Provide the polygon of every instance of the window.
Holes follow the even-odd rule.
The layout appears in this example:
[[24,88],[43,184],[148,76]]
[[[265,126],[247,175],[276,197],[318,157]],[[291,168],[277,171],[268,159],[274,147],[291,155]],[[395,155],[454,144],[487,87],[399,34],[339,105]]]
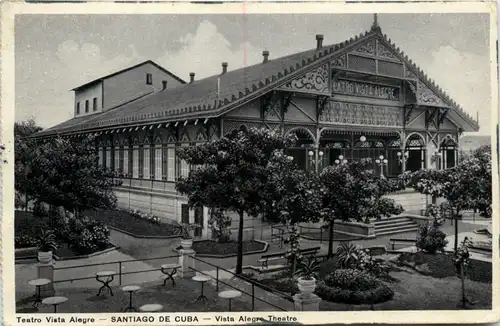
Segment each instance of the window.
[[189,223],[189,206],[186,204],[181,204],[181,223]]
[[133,146],[132,155],[132,178],[138,178],[139,176],[139,147],[137,146]]
[[163,175],[162,167],[163,163],[162,156],[162,148],[161,146],[157,146],[155,149],[154,164],[155,170],[154,175],[156,180],[161,180]]
[[106,167],[108,168],[112,168],[112,167],[111,163],[113,162],[112,159],[111,152],[112,154],[110,146],[109,148],[108,146],[106,149]]
[[150,160],[151,156],[150,151],[150,145],[145,145],[143,151],[143,179],[150,179]]
[[[119,162],[117,166],[118,168],[118,173],[123,174],[125,175],[124,166],[125,156],[126,152],[123,147],[120,147],[119,152]],[[127,158],[128,160],[128,156],[127,154]]]
[[85,112],[88,113],[89,111],[89,100],[86,100],[85,103]]
[[148,85],[152,85],[152,74],[148,73],[146,75],[146,84]]
[[103,158],[104,154],[103,156],[104,151],[103,153],[103,148],[99,148],[98,151],[98,163],[101,167],[103,165],[103,161],[104,157]]
[[93,100],[93,111],[97,111],[97,97],[94,97]]
[[122,157],[123,157],[120,167],[121,165],[122,174],[123,172],[124,176],[128,176],[129,172],[129,149],[127,145],[122,151]]
[[76,114],[80,114],[80,102],[77,102],[76,105]]
[[115,147],[114,150],[114,168],[115,172],[120,173],[121,173],[121,163],[123,159],[121,156],[122,149],[119,147]]
[[168,147],[167,150],[167,171],[168,169],[167,176],[167,180],[170,181],[175,181],[176,173],[175,169],[176,159],[175,147]]

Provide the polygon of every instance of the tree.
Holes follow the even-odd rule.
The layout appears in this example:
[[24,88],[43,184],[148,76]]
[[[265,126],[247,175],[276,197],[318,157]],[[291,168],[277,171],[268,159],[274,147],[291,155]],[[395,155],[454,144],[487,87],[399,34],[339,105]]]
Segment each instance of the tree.
[[16,166],[20,167],[16,171],[16,186],[20,192],[26,192],[39,202],[43,202],[56,207],[61,207],[78,215],[86,208],[113,208],[117,202],[113,191],[114,181],[113,183],[114,172],[99,165],[94,139],[90,137],[85,137],[75,142],[58,137],[47,141],[27,140],[19,145],[20,150],[16,155]]
[[363,159],[359,161],[354,161],[327,167],[320,173],[320,177],[323,187],[323,206],[328,213],[323,217],[329,228],[329,242],[328,255],[330,258],[333,254],[334,220],[348,221],[352,220],[360,222],[368,222],[373,218],[378,219],[383,216],[388,216],[401,213],[403,209],[391,199],[383,197],[386,194],[401,189],[401,183],[390,180],[379,178],[374,175],[373,170],[369,169],[371,163],[371,159]]
[[37,125],[33,119],[30,119],[26,121],[17,122],[14,124],[15,158],[15,178],[16,200],[17,204],[22,202],[20,197],[24,194],[24,205],[25,211],[27,211],[29,202],[33,197],[32,181],[28,177],[31,171],[32,163],[34,160],[35,151],[36,145],[32,139],[28,139],[27,137],[43,129],[43,128]]
[[406,183],[422,194],[428,194],[445,199],[450,212],[450,218],[455,220],[455,233],[454,250],[457,251],[458,247],[458,221],[461,217],[461,211],[468,209],[478,209],[487,217],[491,217],[491,202],[492,198],[491,177],[491,154],[485,147],[477,151],[469,158],[461,162],[456,166],[452,168],[444,170],[440,170],[426,169],[406,174],[403,177]]
[[316,173],[309,173],[299,169],[293,162],[293,158],[285,156],[282,152],[278,152],[271,160],[269,167],[270,176],[267,184],[264,185],[262,191],[265,195],[267,212],[274,216],[280,216],[280,221],[287,226],[289,236],[286,242],[291,246],[287,253],[287,257],[291,264],[292,276],[295,272],[297,262],[300,258],[300,245],[299,241],[300,237],[298,224],[301,222],[318,222],[322,215],[322,209],[321,186]]
[[293,138],[282,136],[275,132],[264,129],[242,129],[218,140],[192,147],[181,148],[178,152],[179,158],[185,160],[188,164],[198,166],[190,172],[188,176],[179,178],[176,184],[176,189],[182,194],[187,196],[190,207],[201,206],[228,211],[236,212],[239,216],[236,273],[242,274],[243,241],[244,213],[256,217],[266,211],[266,203],[265,194],[262,190],[263,186],[269,182],[270,175],[268,167],[275,153],[282,151],[293,142]]

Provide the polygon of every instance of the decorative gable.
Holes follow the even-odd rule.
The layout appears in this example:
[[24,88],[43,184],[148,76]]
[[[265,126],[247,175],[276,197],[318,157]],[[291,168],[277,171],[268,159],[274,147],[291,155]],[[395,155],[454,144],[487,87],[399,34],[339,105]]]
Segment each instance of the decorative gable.
[[144,144],[148,145],[151,144],[150,136],[145,136],[144,140]]
[[120,145],[120,143],[118,137],[115,137],[113,143],[113,144],[115,147],[119,147]]
[[162,142],[162,138],[158,135],[157,137],[156,135],[155,142],[157,144],[161,144]]
[[191,140],[188,132],[186,128],[182,133],[180,141],[183,142],[190,142]]
[[416,96],[418,105],[426,105],[433,106],[444,107],[448,108],[449,106],[442,100],[440,96],[439,96],[426,85],[421,81],[418,81],[417,92]]
[[379,41],[381,40],[377,40],[377,57],[382,58],[390,59],[395,60],[399,60],[393,51],[392,51],[383,44]]
[[282,86],[281,89],[290,91],[310,93],[317,94],[323,94],[327,95],[330,94],[329,82],[330,80],[330,71],[328,63],[327,63],[320,66],[313,70],[306,73],[302,76],[291,81]]
[[367,42],[362,44],[353,50],[352,52],[361,54],[373,56],[375,53],[375,44],[374,40],[371,40]]
[[196,141],[205,141],[207,140],[206,131],[205,133],[205,128],[201,127],[200,127],[196,135]]

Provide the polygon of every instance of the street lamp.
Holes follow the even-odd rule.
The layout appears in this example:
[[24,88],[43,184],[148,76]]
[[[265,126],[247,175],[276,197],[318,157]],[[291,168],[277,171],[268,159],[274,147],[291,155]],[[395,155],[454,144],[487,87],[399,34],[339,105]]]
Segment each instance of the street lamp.
[[409,152],[407,151],[405,151],[404,154],[400,152],[397,152],[397,154],[399,162],[400,165],[407,162],[409,156]]
[[337,157],[339,158],[334,161],[337,164],[346,164],[348,162],[347,159],[343,159],[345,158],[341,155]]
[[432,153],[431,158],[431,163],[433,163],[437,161],[437,162],[438,165],[440,161],[438,161],[438,160],[442,158],[442,153],[437,149]]
[[324,153],[323,151],[319,151],[318,154],[318,158],[317,162],[316,159],[314,157],[314,151],[309,151],[308,153],[311,163],[318,166],[318,168],[320,167],[319,165],[321,164]]
[[383,155],[380,155],[378,159],[375,160],[375,162],[379,165],[381,169],[381,173],[380,177],[383,178],[385,178],[384,173],[383,175],[384,166],[387,165],[388,161],[389,160],[385,159]]
[[361,136],[360,139],[361,142],[365,142],[366,141],[366,137],[365,136]]

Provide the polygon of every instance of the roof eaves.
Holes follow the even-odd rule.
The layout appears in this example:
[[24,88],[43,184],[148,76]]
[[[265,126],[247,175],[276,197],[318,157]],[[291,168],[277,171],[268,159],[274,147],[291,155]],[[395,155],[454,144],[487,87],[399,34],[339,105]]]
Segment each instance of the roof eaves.
[[477,131],[479,130],[479,126],[477,122],[457,103],[440,87],[431,79],[427,76],[423,70],[418,66],[402,51],[396,45],[392,40],[388,38],[386,34],[383,35],[379,33],[386,45],[390,46],[392,50],[396,52],[398,55],[416,76],[420,78],[425,85],[435,92],[440,96],[442,100],[446,103],[463,119],[472,127]]

